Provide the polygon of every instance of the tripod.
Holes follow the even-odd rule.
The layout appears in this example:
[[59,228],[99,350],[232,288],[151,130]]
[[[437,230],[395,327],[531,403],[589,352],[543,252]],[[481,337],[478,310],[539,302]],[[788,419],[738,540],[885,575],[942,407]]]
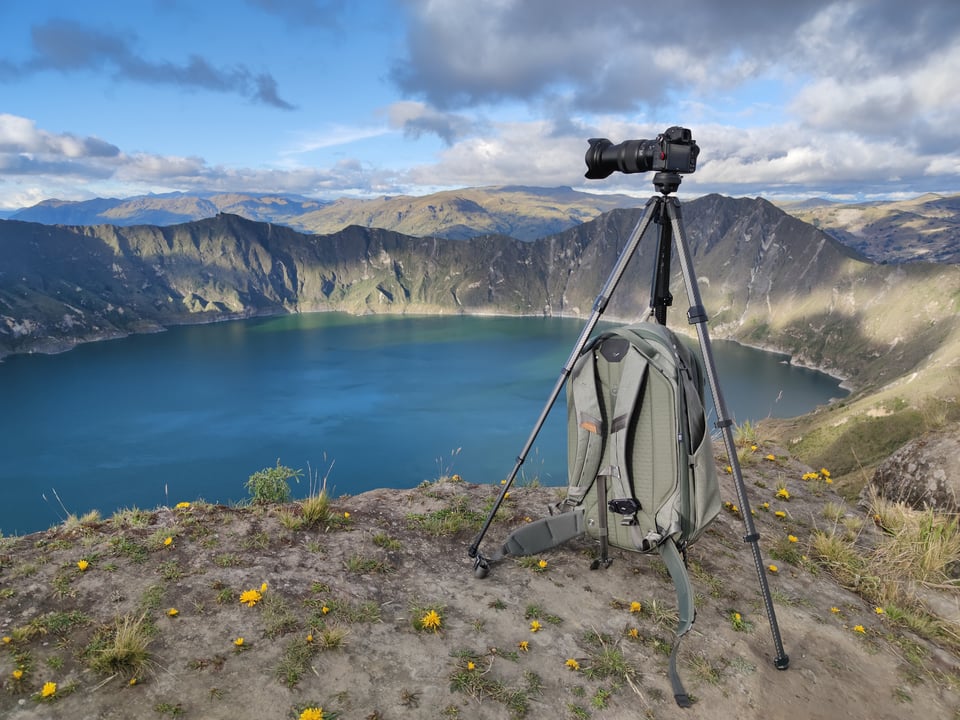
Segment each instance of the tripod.
[[789,657],[785,654],[759,546],[759,535],[754,524],[733,437],[732,420],[728,418],[726,406],[719,384],[707,327],[707,315],[702,303],[690,251],[684,232],[679,201],[669,195],[678,189],[681,179],[679,173],[657,172],[652,182],[660,195],[655,195],[646,203],[643,214],[631,234],[603,288],[594,303],[592,311],[539,417],[497,499],[468,551],[469,557],[475,560],[474,569],[476,577],[486,577],[490,561],[479,552],[479,547],[546,420],[577,360],[587,343],[649,225],[654,222],[660,225],[660,229],[651,285],[650,309],[657,323],[665,326],[667,311],[673,299],[669,289],[671,255],[675,238],[684,283],[690,307],[687,313],[688,321],[695,325],[708,383],[713,396],[717,414],[716,428],[721,432],[735,483],[737,497],[746,532],[743,540],[751,546],[754,563],[776,651],[775,668],[783,670],[789,666]]

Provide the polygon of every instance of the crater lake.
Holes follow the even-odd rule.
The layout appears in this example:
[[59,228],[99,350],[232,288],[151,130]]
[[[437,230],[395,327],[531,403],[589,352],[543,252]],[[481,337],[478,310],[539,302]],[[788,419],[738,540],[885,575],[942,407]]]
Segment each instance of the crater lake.
[[[584,325],[584,320],[558,318],[351,316],[325,312],[172,328],[165,332],[87,344],[62,354],[10,356],[0,363],[0,493],[0,532],[17,535],[43,529],[96,508],[107,518],[119,508],[152,508],[187,500],[227,503],[247,501],[246,481],[253,472],[280,464],[304,471],[301,481],[291,483],[294,497],[304,497],[310,489],[308,477],[325,478],[333,495],[358,493],[380,487],[409,487],[455,473],[468,482],[498,483],[512,470]],[[714,340],[714,358],[729,413],[736,422],[800,415],[846,393],[837,377],[787,364],[784,357]],[[561,393],[516,481],[566,484],[566,395]]]

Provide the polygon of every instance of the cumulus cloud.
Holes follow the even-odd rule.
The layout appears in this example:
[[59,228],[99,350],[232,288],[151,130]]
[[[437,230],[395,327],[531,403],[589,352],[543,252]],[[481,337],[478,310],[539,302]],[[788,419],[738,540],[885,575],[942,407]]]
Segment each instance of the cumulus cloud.
[[[960,100],[955,81],[960,72],[960,4],[926,0],[804,0],[759,5],[751,0],[679,0],[655,11],[631,0],[586,4],[573,0],[504,0],[465,7],[456,0],[409,0],[410,22],[404,55],[395,62],[390,79],[409,97],[424,102],[421,111],[464,114],[504,100],[520,102],[554,120],[549,125],[491,126],[491,132],[456,143],[438,158],[436,166],[413,172],[468,182],[463,167],[490,179],[521,176],[531,181],[548,175],[576,181],[569,170],[547,168],[543,159],[520,162],[506,150],[510,146],[536,148],[549,136],[555,154],[576,146],[572,136],[609,135],[613,140],[653,136],[664,128],[643,121],[680,116],[696,121],[703,153],[697,174],[685,180],[685,186],[730,192],[789,184],[815,190],[839,181],[858,187],[916,183],[918,190],[949,182],[958,161]],[[724,119],[739,124],[752,118],[750,131],[719,125]],[[779,96],[766,99],[758,91],[777,84]],[[636,178],[613,178],[613,186],[635,184]],[[736,107],[736,98],[749,96],[750,107]]]
[[441,139],[449,146],[459,139],[469,135],[478,128],[478,123],[464,115],[442,112],[431,108],[423,103],[406,101],[395,103],[388,108],[387,113],[391,127],[398,128],[408,137],[418,138],[426,134],[433,134]]
[[70,20],[51,20],[33,28],[31,34],[34,55],[19,65],[6,61],[0,67],[0,81],[46,71],[69,73],[85,70],[111,70],[118,79],[149,84],[167,84],[191,88],[238,94],[256,102],[283,109],[291,109],[295,106],[278,96],[276,80],[268,74],[255,74],[242,64],[227,68],[215,67],[201,55],[192,55],[184,62],[150,61],[138,56],[131,45],[135,38],[127,38],[118,33],[95,29]]
[[120,155],[119,148],[96,137],[81,137],[68,133],[57,134],[39,129],[32,120],[10,114],[0,114],[0,162],[6,172],[21,174],[32,172],[32,168],[45,168],[44,173],[53,167],[61,169],[69,168],[71,163],[83,163],[82,167],[89,169],[94,163],[102,161],[111,162]]

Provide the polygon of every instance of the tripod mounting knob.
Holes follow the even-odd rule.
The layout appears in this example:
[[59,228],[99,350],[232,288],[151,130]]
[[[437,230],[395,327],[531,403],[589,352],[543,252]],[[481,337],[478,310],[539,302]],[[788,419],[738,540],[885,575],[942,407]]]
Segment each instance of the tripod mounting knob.
[[679,173],[663,172],[658,172],[654,175],[653,182],[655,189],[665,195],[672,193],[677,191],[682,179]]

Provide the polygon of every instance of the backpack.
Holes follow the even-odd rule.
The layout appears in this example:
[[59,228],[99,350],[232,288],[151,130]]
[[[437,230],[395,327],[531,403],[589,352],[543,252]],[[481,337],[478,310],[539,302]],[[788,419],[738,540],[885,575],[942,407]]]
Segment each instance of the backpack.
[[671,575],[678,597],[679,621],[670,661],[670,677],[677,703],[685,708],[690,704],[676,670],[676,656],[680,638],[691,628],[695,617],[694,597],[686,567],[686,548],[697,540],[719,513],[721,503],[703,399],[705,373],[699,355],[678,340],[675,334],[660,324],[643,322],[602,333],[585,346],[573,366],[567,383],[568,445],[568,485],[566,498],[556,507],[561,511],[519,528],[508,537],[497,556],[535,554],[585,534],[600,541],[600,557],[590,569],[609,565],[608,546],[643,553],[658,552]]

